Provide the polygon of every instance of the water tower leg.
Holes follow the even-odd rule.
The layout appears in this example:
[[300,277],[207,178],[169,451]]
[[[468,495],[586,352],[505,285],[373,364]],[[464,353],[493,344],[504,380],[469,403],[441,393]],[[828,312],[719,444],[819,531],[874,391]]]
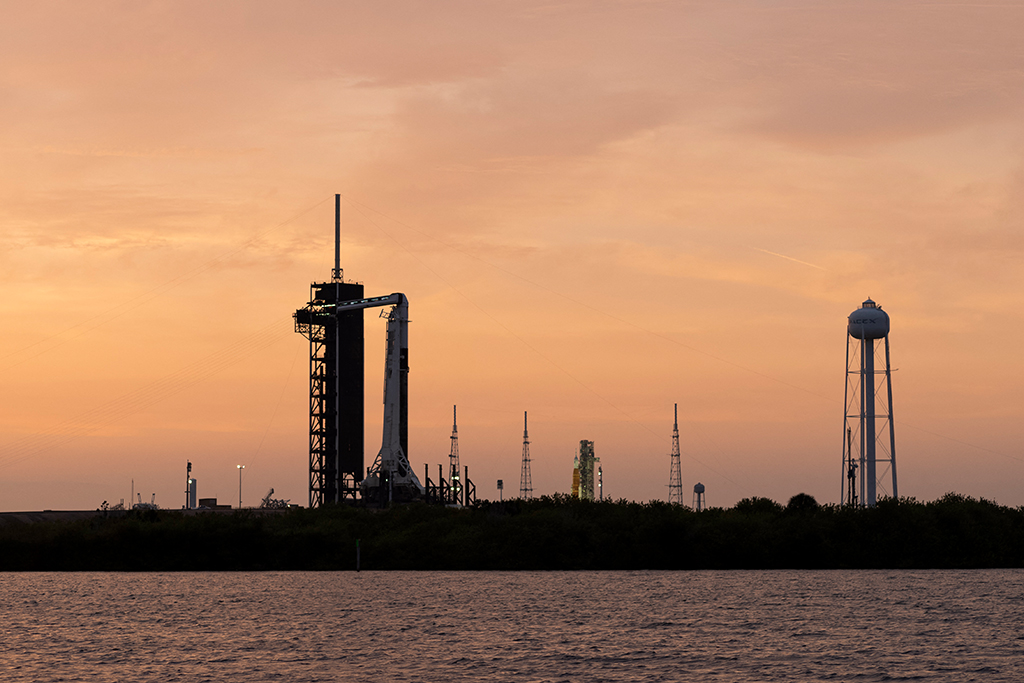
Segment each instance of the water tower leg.
[[876,409],[874,355],[874,339],[865,339],[863,343],[864,347],[864,367],[865,389],[864,396],[865,418],[865,431],[862,437],[865,441],[866,461],[867,498],[864,503],[870,507],[876,505],[876,442],[877,438],[876,427]]
[[896,461],[894,427],[892,399],[892,384],[890,358],[889,344],[888,335],[885,338],[885,372],[887,384],[888,400],[888,419],[889,427],[892,486],[892,494],[893,498],[898,499],[898,494]]

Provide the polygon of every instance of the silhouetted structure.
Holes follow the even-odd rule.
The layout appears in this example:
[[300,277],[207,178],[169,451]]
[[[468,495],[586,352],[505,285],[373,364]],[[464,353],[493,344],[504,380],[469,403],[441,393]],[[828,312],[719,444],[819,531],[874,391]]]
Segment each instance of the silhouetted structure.
[[461,504],[462,500],[462,487],[460,473],[457,421],[457,406],[453,405],[453,426],[452,433],[450,437],[449,470],[449,499],[451,503],[457,504]]
[[187,460],[186,479],[186,488],[185,492],[186,500],[184,509],[195,509],[197,505],[196,498],[196,480],[192,478],[191,474],[192,468],[192,463]]
[[[381,297],[363,298],[363,285],[344,282],[340,261],[340,195],[335,196],[335,262],[331,282],[311,284],[310,302],[294,313],[296,332],[303,334],[310,342],[309,448],[309,506],[318,507],[348,499],[361,498],[373,504],[386,504],[396,499],[405,500],[421,497],[424,490],[408,463],[408,299],[400,292]],[[382,445],[372,467],[364,471],[364,361],[363,308],[392,306],[388,314]]]
[[578,453],[574,459],[573,490],[573,496],[583,500],[595,501],[595,472],[601,460],[595,457],[594,450],[594,441],[581,440]]
[[524,410],[524,427],[520,490],[520,498],[529,499],[533,497],[531,466],[527,421],[527,412]]
[[340,261],[340,195],[335,195],[335,263],[330,282],[311,283],[309,304],[295,312],[295,329],[309,340],[309,507],[316,507],[359,497],[358,484],[364,476],[364,325],[362,308],[337,312],[336,307],[339,302],[363,299],[364,285],[344,282]]
[[670,458],[669,504],[683,505],[683,502],[679,438],[678,423],[678,404],[674,404],[674,423],[672,437],[672,448]]
[[702,483],[698,482],[694,487],[693,492],[693,501],[692,506],[694,511],[701,511],[706,508],[705,487]]
[[[886,493],[898,499],[894,429],[892,417],[892,390],[889,341],[890,317],[870,298],[848,317],[844,431],[841,501],[856,504],[858,496],[852,490],[859,470],[859,500],[861,505],[870,507],[876,505],[879,487],[885,493],[884,484],[891,475],[891,490]],[[874,343],[884,339],[884,358],[875,359],[879,349]],[[882,362],[882,370],[876,370],[876,359]],[[885,392],[879,396],[884,385]]]

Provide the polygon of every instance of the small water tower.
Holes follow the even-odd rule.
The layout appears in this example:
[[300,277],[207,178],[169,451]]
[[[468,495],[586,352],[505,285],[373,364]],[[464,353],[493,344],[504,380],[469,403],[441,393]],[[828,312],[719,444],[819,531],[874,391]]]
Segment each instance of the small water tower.
[[[845,407],[841,501],[848,505],[875,506],[879,491],[898,498],[894,429],[892,414],[892,390],[889,341],[890,317],[869,297],[848,319]],[[887,492],[885,484],[890,481],[892,486]],[[885,344],[876,344],[881,339]]]
[[705,491],[705,486],[699,482],[694,486],[693,493],[693,507],[694,511],[701,511],[706,508]]

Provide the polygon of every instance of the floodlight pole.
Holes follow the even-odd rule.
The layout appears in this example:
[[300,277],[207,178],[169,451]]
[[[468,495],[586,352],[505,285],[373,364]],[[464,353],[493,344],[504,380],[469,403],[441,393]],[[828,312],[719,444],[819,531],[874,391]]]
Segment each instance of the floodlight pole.
[[239,473],[239,499],[238,508],[241,509],[242,505],[242,472],[245,468],[245,465],[237,465]]

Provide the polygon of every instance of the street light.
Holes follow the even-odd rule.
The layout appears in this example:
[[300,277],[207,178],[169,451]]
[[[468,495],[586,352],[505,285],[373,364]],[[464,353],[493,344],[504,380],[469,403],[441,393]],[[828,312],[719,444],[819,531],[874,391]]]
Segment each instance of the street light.
[[242,470],[245,469],[245,465],[237,465],[239,472],[239,501],[238,508],[241,509],[242,505]]

